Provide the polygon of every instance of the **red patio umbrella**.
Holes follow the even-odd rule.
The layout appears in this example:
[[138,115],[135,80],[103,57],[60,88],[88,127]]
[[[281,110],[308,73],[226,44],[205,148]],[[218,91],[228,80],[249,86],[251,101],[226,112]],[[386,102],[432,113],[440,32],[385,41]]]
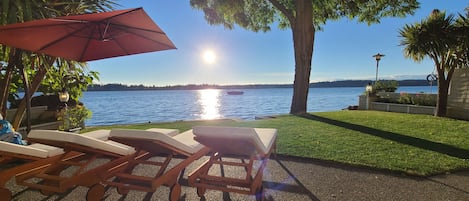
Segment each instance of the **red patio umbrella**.
[[61,17],[30,21],[29,22],[5,25],[0,27],[0,43],[13,47],[63,58],[82,62],[127,55],[171,49],[176,49],[174,45],[166,35],[153,21],[145,12],[142,8],[113,11]]
[[[0,26],[0,43],[9,46],[30,51],[82,62],[114,57],[172,49],[177,49],[166,35],[146,13],[141,7],[135,9],[131,9],[97,13],[61,17],[30,21],[28,22]],[[30,98],[26,95],[27,113],[27,130],[29,133],[30,127]],[[27,83],[25,89],[26,94],[30,94]]]

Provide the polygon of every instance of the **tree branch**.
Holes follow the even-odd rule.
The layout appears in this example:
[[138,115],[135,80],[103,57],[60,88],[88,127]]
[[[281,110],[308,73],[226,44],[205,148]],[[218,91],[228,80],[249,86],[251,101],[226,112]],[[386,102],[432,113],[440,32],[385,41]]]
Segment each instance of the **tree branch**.
[[283,5],[277,0],[267,0],[272,3],[271,4],[275,7],[283,14],[287,17],[290,22],[291,26],[293,23],[295,18],[294,14]]

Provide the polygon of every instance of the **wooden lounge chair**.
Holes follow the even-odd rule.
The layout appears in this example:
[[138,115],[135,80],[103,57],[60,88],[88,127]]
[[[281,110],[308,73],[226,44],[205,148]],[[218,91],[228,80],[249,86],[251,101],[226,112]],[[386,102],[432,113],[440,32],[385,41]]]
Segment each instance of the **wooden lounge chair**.
[[[5,188],[5,184],[13,177],[18,173],[29,170],[33,167],[39,168],[47,165],[54,161],[58,160],[61,156],[64,153],[62,149],[46,145],[36,143],[29,145],[20,145],[7,142],[0,141],[0,164],[5,166],[14,162],[23,162],[23,165],[21,163],[7,169],[6,168],[0,171],[0,194],[3,200],[11,200],[12,194],[9,190]],[[36,163],[37,166],[28,165],[28,163],[35,161],[41,161],[40,163]]]
[[[264,195],[262,181],[263,173],[270,155],[275,148],[277,130],[268,128],[250,128],[228,127],[199,126],[193,128],[195,140],[208,147],[212,150],[210,158],[204,163],[190,174],[188,179],[189,185],[197,188],[197,194],[203,199],[206,190],[209,189],[246,194],[255,194],[257,200],[264,200]],[[237,172],[229,176],[223,172],[230,166],[234,169],[244,171],[243,176]],[[222,172],[219,174],[210,174],[211,167],[220,166]],[[260,164],[256,172],[253,166],[256,162]],[[241,162],[237,162],[239,158]]]
[[[2,196],[2,200],[10,200],[12,196],[11,192],[5,188],[5,185],[10,179],[18,174],[22,174],[33,169],[38,171],[46,169],[52,164],[58,161],[76,162],[82,160],[84,154],[77,152],[70,152],[64,155],[64,149],[60,148],[38,143],[35,143],[27,145],[20,145],[12,143],[0,141],[0,164],[4,166],[0,172],[0,193]],[[91,132],[85,133],[87,136],[99,139],[107,139],[111,130],[96,130]],[[46,193],[48,192],[44,191],[42,192]]]
[[[96,137],[106,138],[106,131],[97,131],[89,136],[85,134],[80,134],[51,130],[32,130],[27,137],[29,141],[53,146],[62,148],[65,153],[61,155],[55,160],[49,163],[44,168],[35,168],[44,161],[42,160],[26,164],[31,169],[16,173],[15,178],[17,184],[40,190],[43,194],[62,193],[78,185],[87,187],[98,186],[94,191],[89,190],[86,196],[86,200],[97,200],[95,195],[100,193],[100,191],[104,192],[104,188],[100,189],[98,184],[101,180],[101,174],[110,176],[112,172],[119,171],[119,167],[129,159],[137,156],[134,148],[116,142],[97,139]],[[67,159],[73,155],[74,159]]]
[[[159,187],[163,185],[170,187],[169,200],[175,201],[179,199],[181,192],[181,187],[178,181],[179,177],[183,175],[185,169],[189,164],[205,155],[209,152],[208,148],[195,141],[191,130],[172,136],[149,130],[140,130],[116,129],[111,131],[109,139],[113,141],[119,142],[136,148],[137,152],[142,153],[137,157],[130,159],[121,170],[124,170],[113,174],[116,177],[112,180],[107,180],[102,184],[113,186],[117,188],[118,193],[122,194],[126,194],[131,190],[136,190],[146,192],[153,192]],[[134,175],[132,170],[139,164],[146,165],[150,165],[155,166],[155,174],[150,176]],[[167,170],[168,166],[174,158],[181,158],[184,160],[177,160],[173,167]],[[154,157],[164,157],[163,162],[148,160]]]

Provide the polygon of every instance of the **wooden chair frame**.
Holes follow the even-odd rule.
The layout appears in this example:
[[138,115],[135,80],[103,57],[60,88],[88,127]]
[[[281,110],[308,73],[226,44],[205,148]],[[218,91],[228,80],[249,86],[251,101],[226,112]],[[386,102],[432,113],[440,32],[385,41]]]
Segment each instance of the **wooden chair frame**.
[[[276,140],[274,143],[268,153],[259,155],[260,154],[246,155],[236,155],[224,154],[222,148],[218,147],[220,151],[214,150],[209,159],[195,170],[189,174],[188,181],[189,185],[197,188],[197,193],[199,197],[204,198],[204,195],[207,189],[218,190],[225,192],[231,192],[251,195],[255,195],[257,200],[264,200],[263,181],[262,182],[263,172],[266,166],[272,152],[275,152],[276,148]],[[226,176],[223,171],[223,170],[227,166],[243,167],[246,175],[244,179],[234,178]],[[206,141],[212,141],[213,144],[224,145],[223,139],[211,139],[196,137],[196,140],[201,142]],[[229,149],[234,150],[233,149],[246,150],[246,144],[244,143],[237,144],[236,142],[231,141]],[[220,177],[217,175],[210,175],[209,170],[218,164],[222,170]],[[261,163],[254,176],[252,174],[254,170],[253,166],[257,160]],[[224,158],[239,159],[241,162],[227,161],[221,160]],[[214,140],[217,143],[213,143]]]
[[[208,154],[209,149],[205,147],[195,153],[189,153],[178,148],[156,140],[141,139],[133,138],[111,137],[108,139],[118,142],[137,148],[137,152],[144,153],[139,156],[131,159],[119,170],[122,170],[113,174],[118,178],[111,181],[105,180],[102,184],[113,186],[117,188],[118,193],[123,194],[127,194],[131,190],[136,190],[146,192],[153,192],[162,185],[170,187],[169,200],[174,201],[179,199],[181,192],[181,187],[178,181],[183,174],[185,169],[189,164],[203,156]],[[155,176],[151,177],[147,176],[139,176],[131,174],[133,170],[138,164],[152,165],[158,167]],[[185,159],[167,171],[166,169],[173,158],[182,158]],[[146,160],[156,156],[164,157],[164,162],[155,162]]]
[[75,152],[65,156],[62,154],[45,158],[15,153],[0,151],[0,164],[5,165],[17,161],[21,163],[19,165],[0,171],[0,193],[2,196],[2,200],[7,200],[7,201],[11,200],[12,196],[11,191],[6,188],[5,185],[10,179],[14,177],[18,174],[29,171],[33,169],[40,170],[44,169],[48,167],[52,164],[61,159],[66,161],[69,160],[73,160],[76,158],[80,157],[80,154]]
[[[39,139],[30,139],[30,141],[63,148],[65,153],[56,157],[49,159],[44,159],[34,162],[26,164],[21,170],[15,173],[16,183],[34,189],[38,189],[42,193],[47,195],[55,193],[63,193],[76,186],[85,186],[90,188],[94,186],[99,186],[99,184],[105,177],[112,177],[113,173],[120,171],[129,159],[137,157],[142,154],[137,152],[125,156],[73,143]],[[98,200],[102,197],[96,198],[97,190],[104,192],[104,188],[100,189],[95,188],[94,191],[88,191],[86,196],[87,200]],[[102,165],[96,167],[90,166],[98,159],[109,159],[110,161]],[[78,167],[68,176],[61,176],[62,172],[72,166]],[[47,164],[42,166],[40,164]]]

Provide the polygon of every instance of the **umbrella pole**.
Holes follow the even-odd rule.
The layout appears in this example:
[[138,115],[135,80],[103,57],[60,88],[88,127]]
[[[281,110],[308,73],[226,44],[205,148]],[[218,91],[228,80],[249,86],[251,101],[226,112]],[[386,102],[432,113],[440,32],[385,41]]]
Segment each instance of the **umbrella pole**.
[[31,129],[31,107],[31,100],[29,83],[28,76],[23,65],[21,65],[21,73],[23,78],[24,84],[25,97],[24,97],[26,101],[26,125],[27,123],[26,133],[29,133]]

